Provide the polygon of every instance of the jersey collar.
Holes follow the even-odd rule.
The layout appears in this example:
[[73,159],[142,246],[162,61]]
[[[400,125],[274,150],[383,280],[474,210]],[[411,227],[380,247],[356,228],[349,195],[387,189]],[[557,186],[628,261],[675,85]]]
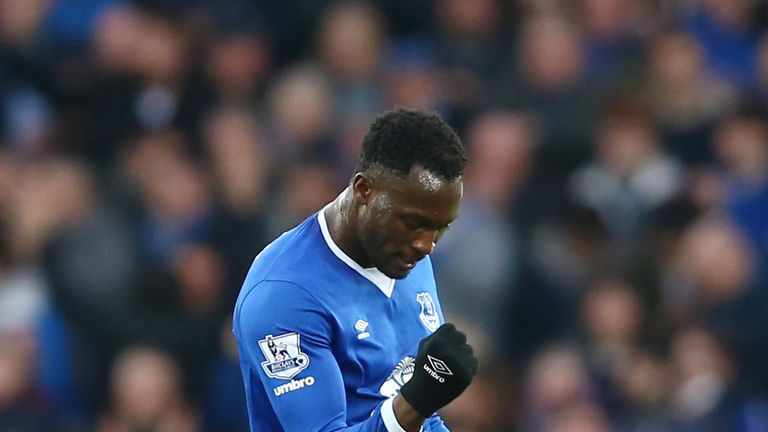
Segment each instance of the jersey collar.
[[376,268],[363,268],[343,251],[338,246],[331,237],[325,216],[325,211],[328,206],[326,206],[318,212],[317,217],[324,240],[333,253],[337,257],[351,268],[371,282],[385,295],[390,299],[394,288],[395,280],[387,276]]

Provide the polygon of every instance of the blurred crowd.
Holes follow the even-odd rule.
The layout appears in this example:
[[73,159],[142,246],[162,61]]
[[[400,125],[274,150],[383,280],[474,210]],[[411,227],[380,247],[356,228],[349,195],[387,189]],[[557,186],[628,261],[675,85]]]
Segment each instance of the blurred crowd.
[[377,113],[398,105],[437,110],[460,133],[470,153],[461,215],[432,254],[447,319],[468,330],[481,358],[481,372],[466,394],[442,412],[454,431],[587,432],[768,432],[768,3],[760,0],[374,0],[370,1],[266,0],[0,0],[0,431],[223,432],[247,430],[243,391],[229,318],[240,283],[254,256],[266,243],[330,201],[349,182],[366,128]]

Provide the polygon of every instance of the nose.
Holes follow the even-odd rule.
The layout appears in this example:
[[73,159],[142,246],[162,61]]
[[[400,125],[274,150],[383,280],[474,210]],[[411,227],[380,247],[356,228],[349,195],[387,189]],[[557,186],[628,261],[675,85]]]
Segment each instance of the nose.
[[411,247],[418,252],[421,257],[425,256],[429,254],[434,250],[435,244],[436,235],[436,231],[432,230],[426,230],[420,235],[412,242]]

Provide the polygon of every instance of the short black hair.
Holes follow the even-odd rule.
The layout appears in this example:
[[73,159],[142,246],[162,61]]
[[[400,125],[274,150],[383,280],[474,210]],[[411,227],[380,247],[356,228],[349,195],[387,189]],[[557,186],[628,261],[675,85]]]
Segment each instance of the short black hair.
[[462,176],[467,161],[466,150],[457,134],[437,113],[405,108],[399,108],[383,113],[375,119],[363,140],[361,156],[357,168],[358,173],[373,167],[381,167],[402,175],[408,175],[414,165],[418,165],[445,180],[452,181]]

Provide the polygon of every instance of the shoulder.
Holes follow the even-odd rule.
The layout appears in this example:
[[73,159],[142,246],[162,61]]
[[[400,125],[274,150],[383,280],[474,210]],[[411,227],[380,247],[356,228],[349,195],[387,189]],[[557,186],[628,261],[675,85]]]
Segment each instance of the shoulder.
[[233,320],[233,329],[237,337],[242,340],[248,340],[256,336],[276,332],[300,332],[308,336],[324,340],[331,331],[332,315],[324,305],[308,290],[294,282],[278,280],[263,280],[239,297],[236,304]]
[[284,233],[272,242],[257,255],[250,268],[242,289],[247,290],[263,281],[270,279],[297,282],[300,286],[302,277],[323,268],[328,254],[328,248],[323,239],[316,216],[312,215],[299,225],[291,230]]
[[322,311],[326,309],[317,298],[306,288],[292,281],[272,279],[263,279],[246,291],[243,291],[237,301],[235,309],[235,320],[244,319],[243,315],[254,317],[272,317],[282,312],[294,312],[312,310]]

